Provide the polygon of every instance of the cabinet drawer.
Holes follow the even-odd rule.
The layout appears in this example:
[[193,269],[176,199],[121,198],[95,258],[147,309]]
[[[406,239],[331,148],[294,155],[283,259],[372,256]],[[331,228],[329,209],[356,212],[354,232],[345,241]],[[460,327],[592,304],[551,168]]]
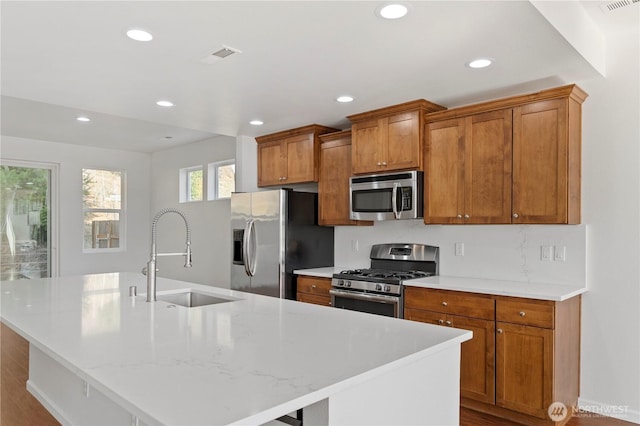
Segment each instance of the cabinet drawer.
[[534,326],[538,327],[554,329],[554,310],[555,302],[530,299],[514,298],[498,298],[496,301],[496,321]]
[[331,287],[331,279],[327,278],[323,278],[303,276],[298,276],[297,281],[297,291],[300,293],[304,293],[321,296],[330,297],[329,291]]
[[452,291],[420,288],[407,286],[405,289],[405,306],[409,308],[420,309],[468,317],[494,320],[495,315],[494,300],[492,296]]
[[326,306],[331,306],[331,298],[312,294],[302,293],[299,292],[297,295],[297,301],[319,305]]
[[405,308],[404,313],[404,319],[420,322],[439,325],[445,325],[446,315],[442,313],[430,311],[419,310],[417,309]]

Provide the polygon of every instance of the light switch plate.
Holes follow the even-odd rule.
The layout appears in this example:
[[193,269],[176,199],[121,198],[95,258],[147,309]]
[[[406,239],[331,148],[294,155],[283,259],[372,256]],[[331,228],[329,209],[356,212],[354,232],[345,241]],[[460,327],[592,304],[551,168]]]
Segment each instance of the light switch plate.
[[464,243],[460,242],[456,242],[455,245],[455,256],[464,256]]
[[563,262],[565,261],[566,257],[566,246],[555,246],[554,249],[554,261]]
[[542,247],[541,245],[541,250],[540,257],[541,261],[551,261],[553,256],[552,254],[553,250],[552,246],[543,245]]

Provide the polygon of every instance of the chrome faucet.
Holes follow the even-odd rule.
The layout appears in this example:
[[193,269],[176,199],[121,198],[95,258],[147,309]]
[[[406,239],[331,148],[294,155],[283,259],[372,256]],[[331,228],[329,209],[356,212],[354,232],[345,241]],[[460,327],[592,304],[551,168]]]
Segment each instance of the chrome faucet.
[[[191,251],[190,228],[186,216],[179,210],[171,208],[167,208],[158,212],[155,216],[152,223],[152,235],[150,260],[147,262],[147,266],[143,268],[142,273],[147,276],[147,291],[146,302],[156,302],[156,273],[159,269],[156,269],[157,256],[185,256],[185,268],[189,268],[192,266],[191,259]],[[156,244],[156,232],[158,219],[167,213],[175,213],[182,217],[185,223],[186,229],[186,251],[183,253],[157,253]]]

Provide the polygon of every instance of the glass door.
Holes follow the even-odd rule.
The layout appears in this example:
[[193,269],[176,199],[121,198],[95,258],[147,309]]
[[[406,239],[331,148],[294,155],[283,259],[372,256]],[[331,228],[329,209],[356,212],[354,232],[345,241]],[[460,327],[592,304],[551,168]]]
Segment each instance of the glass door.
[[51,238],[55,235],[52,228],[52,203],[51,190],[56,171],[56,165],[41,164],[2,160],[0,164],[0,223],[0,280],[28,279],[49,277],[57,275],[56,264],[53,260],[52,249],[55,245]]

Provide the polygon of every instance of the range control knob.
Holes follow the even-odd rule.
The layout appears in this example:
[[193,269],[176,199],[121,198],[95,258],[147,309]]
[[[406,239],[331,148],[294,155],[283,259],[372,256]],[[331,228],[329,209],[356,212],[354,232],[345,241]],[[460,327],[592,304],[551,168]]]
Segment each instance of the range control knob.
[[342,280],[338,280],[337,285],[340,286],[344,286],[344,281]]
[[384,288],[384,289],[386,292],[390,292],[391,290],[391,289],[390,285],[386,285]]
[[346,287],[351,287],[351,281],[346,281],[345,284]]
[[375,290],[376,289],[378,291],[382,291],[382,285],[380,284],[376,284]]

